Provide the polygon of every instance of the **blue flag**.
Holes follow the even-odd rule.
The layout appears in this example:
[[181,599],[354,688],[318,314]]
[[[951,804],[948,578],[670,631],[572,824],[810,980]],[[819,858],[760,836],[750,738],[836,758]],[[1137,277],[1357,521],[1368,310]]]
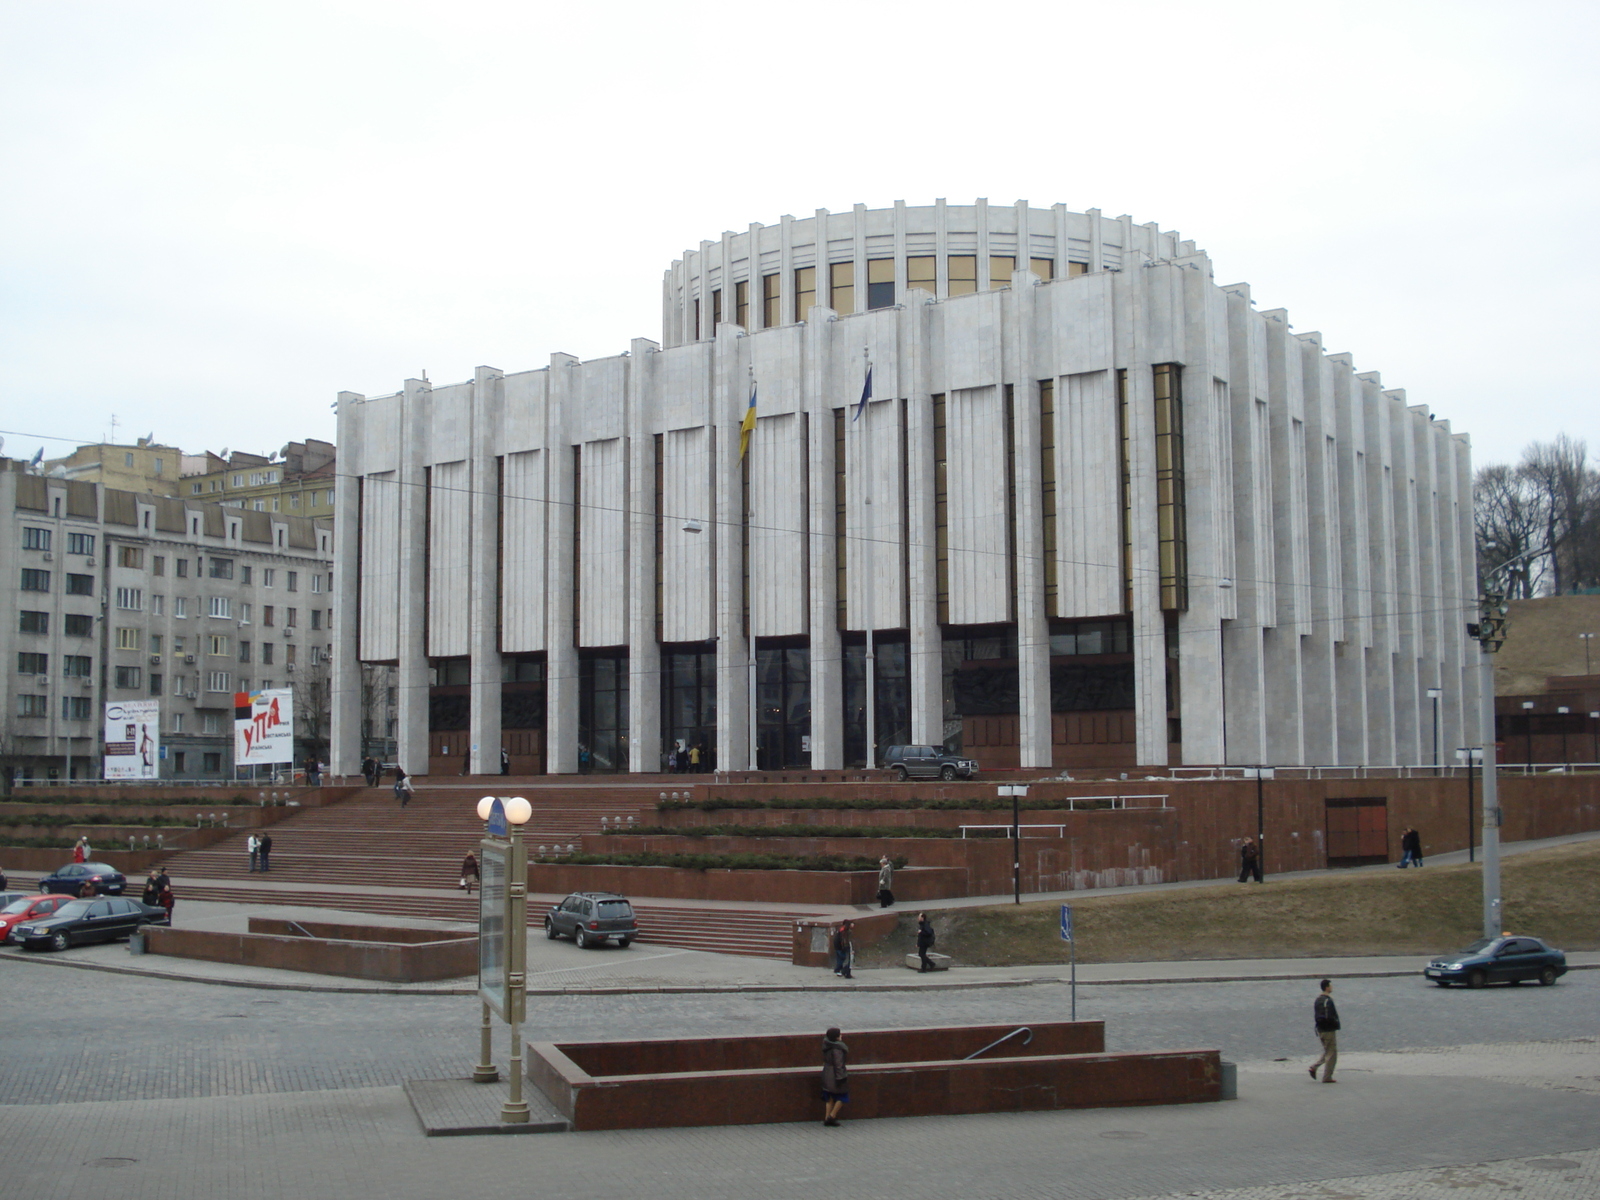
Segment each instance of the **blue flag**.
[[869,364],[866,374],[864,386],[860,400],[852,417],[852,421],[858,419],[865,410],[867,403],[872,397],[872,368]]

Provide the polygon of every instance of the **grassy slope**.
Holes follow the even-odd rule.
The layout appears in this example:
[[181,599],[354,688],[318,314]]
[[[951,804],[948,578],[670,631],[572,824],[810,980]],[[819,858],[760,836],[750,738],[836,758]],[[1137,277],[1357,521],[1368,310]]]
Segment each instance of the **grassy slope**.
[[[1079,961],[1090,963],[1267,957],[1304,954],[1428,954],[1458,948],[1478,936],[1482,911],[1480,866],[1465,865],[1327,875],[1293,880],[1097,897],[1091,891],[1073,898]],[[1502,889],[1510,928],[1539,936],[1566,950],[1600,949],[1600,841],[1511,856],[1502,862]],[[949,910],[935,919],[939,951],[950,954],[958,965],[1003,965],[1066,962],[1068,947],[1060,940],[1058,903]],[[914,946],[915,913],[906,913],[894,934],[862,952],[863,965],[889,965]]]

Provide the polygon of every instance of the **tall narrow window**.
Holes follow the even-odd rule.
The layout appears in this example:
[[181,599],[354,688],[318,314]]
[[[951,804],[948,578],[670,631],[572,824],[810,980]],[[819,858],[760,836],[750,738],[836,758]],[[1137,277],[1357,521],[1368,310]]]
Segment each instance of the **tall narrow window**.
[[894,267],[894,259],[875,259],[867,261],[867,306],[870,311],[890,307],[895,304]]
[[749,331],[749,281],[742,280],[735,283],[735,302],[734,323]]
[[849,315],[855,312],[854,294],[854,262],[831,264],[829,268],[830,307],[840,316]]
[[1176,364],[1160,364],[1153,367],[1157,509],[1161,609],[1168,611],[1187,610],[1188,595],[1183,430],[1181,394],[1181,368]]
[[950,255],[947,260],[948,270],[948,284],[947,295],[952,297],[977,292],[977,257],[970,255]]
[[658,433],[653,436],[655,522],[654,587],[655,605],[654,614],[657,642],[662,641],[664,604],[664,575],[663,571],[664,547],[664,435]]
[[809,310],[818,303],[816,293],[817,271],[816,267],[805,267],[794,270],[794,286],[795,296],[794,319],[797,323],[808,319]]
[[1011,277],[1016,268],[1016,257],[1004,256],[989,256],[989,269],[990,289],[1008,287],[1011,282]]
[[711,306],[711,326],[709,332],[709,336],[715,337],[719,326],[722,320],[722,293],[720,288],[712,291]]
[[702,336],[701,315],[701,301],[697,298],[692,301],[693,336],[694,340],[700,340]]
[[907,279],[907,289],[919,288],[937,296],[937,256],[927,256],[911,256],[906,259]]
[[772,328],[781,324],[780,300],[780,275],[774,273],[762,277],[762,328]]
[[948,486],[945,394],[934,394],[932,398],[934,445],[935,496],[936,596],[937,618],[941,624],[949,624],[948,515]]
[[846,425],[845,408],[833,409],[834,420],[835,488],[836,611],[838,628],[845,629],[848,623],[847,520],[846,457]]
[[1116,373],[1117,402],[1120,460],[1119,478],[1121,534],[1121,568],[1124,611],[1133,612],[1131,489],[1131,456],[1128,382],[1126,369],[1118,369]]
[[1054,379],[1039,380],[1041,503],[1043,538],[1045,610],[1048,618],[1060,616],[1058,570]]

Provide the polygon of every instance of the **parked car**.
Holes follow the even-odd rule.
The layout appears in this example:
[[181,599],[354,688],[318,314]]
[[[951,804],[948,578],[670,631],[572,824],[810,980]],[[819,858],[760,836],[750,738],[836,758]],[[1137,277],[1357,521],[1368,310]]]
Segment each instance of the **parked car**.
[[70,901],[69,897],[58,895],[32,895],[22,894],[0,910],[0,942],[10,941],[12,932],[17,925],[25,923],[32,919],[48,916]]
[[586,948],[614,940],[620,948],[626,948],[638,935],[637,917],[626,897],[604,892],[573,893],[551,909],[544,922],[547,937],[553,940],[561,936],[572,936],[578,948]]
[[1505,982],[1514,984],[1528,978],[1548,987],[1569,970],[1564,952],[1550,947],[1540,939],[1523,935],[1503,935],[1496,938],[1479,939],[1461,951],[1434,958],[1424,970],[1425,977],[1441,987],[1460,982],[1471,988],[1480,988],[1489,983]]
[[887,748],[882,760],[882,767],[894,770],[898,779],[903,781],[909,777],[952,779],[970,779],[978,773],[979,765],[976,761],[947,752],[941,747],[926,745],[894,745]]
[[94,883],[97,895],[121,895],[126,885],[126,877],[108,864],[93,862],[67,864],[39,881],[40,892],[65,894],[76,898],[86,882]]
[[20,891],[5,891],[0,893],[0,910],[2,910],[18,900],[30,898],[31,893]]
[[85,942],[114,940],[128,936],[145,925],[168,925],[169,919],[166,909],[125,898],[103,897],[95,899],[69,900],[52,914],[15,926],[12,939],[27,949],[65,949],[72,945]]

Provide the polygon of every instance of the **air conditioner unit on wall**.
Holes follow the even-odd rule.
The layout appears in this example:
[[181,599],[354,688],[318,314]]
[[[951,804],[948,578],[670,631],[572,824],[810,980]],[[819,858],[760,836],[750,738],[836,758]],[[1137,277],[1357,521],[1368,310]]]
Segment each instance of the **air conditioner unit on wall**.
[[195,700],[197,694],[193,691],[185,693],[185,698],[191,701]]
[[186,655],[184,659],[186,664],[192,664],[196,662],[196,655]]
[[296,664],[292,663],[288,663],[286,666],[286,671],[290,673],[295,672],[296,668]]
[[53,555],[49,552],[45,552],[42,556],[44,561],[48,562],[53,560]]

